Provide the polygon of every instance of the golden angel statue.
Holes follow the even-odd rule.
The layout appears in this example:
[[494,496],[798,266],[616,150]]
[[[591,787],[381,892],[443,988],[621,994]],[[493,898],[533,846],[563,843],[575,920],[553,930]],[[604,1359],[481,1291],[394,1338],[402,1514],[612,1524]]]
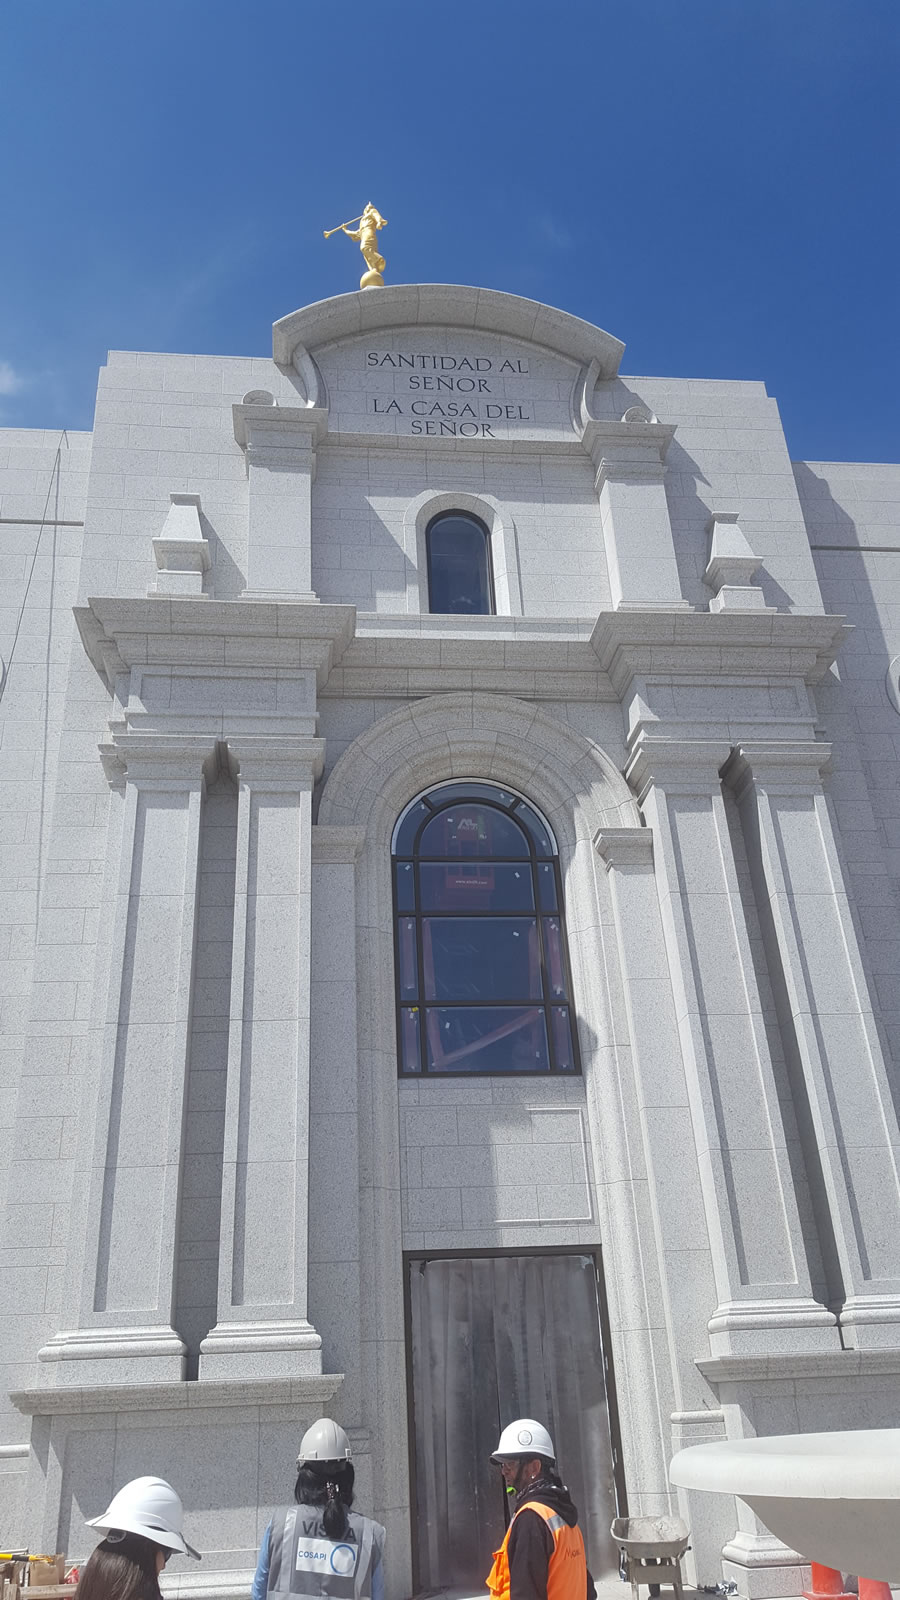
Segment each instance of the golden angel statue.
[[[338,231],[343,231],[349,238],[358,241],[368,270],[360,278],[360,288],[383,286],[383,274],[386,264],[377,247],[377,231],[388,225],[386,220],[372,204],[368,203],[360,216],[323,233],[326,239]],[[355,229],[351,226],[354,221],[359,223],[359,227]]]

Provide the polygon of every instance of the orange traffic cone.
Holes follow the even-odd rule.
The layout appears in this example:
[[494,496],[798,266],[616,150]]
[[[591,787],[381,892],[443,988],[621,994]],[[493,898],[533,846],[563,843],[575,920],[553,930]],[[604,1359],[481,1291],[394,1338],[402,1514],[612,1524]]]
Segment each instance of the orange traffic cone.
[[[842,1572],[812,1561],[811,1568],[811,1589],[804,1592],[804,1600],[855,1600],[854,1596],[846,1594],[843,1588]],[[884,1597],[871,1594],[866,1600],[890,1600],[890,1596]]]
[[891,1591],[890,1586],[887,1582],[860,1577],[858,1581],[859,1585],[859,1600],[891,1600]]

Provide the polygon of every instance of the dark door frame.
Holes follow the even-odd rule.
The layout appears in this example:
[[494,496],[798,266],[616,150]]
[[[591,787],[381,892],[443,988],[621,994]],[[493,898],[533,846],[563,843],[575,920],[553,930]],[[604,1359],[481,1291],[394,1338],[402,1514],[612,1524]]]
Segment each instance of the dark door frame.
[[609,1430],[613,1457],[613,1477],[617,1514],[624,1517],[628,1515],[627,1495],[622,1458],[620,1424],[611,1351],[611,1338],[601,1246],[567,1246],[514,1247],[411,1250],[402,1252],[403,1272],[404,1328],[409,1476],[409,1523],[412,1565],[412,1594],[419,1595],[419,1566],[418,1543],[415,1533],[418,1508],[412,1362],[412,1323],[409,1267],[415,1261],[495,1259],[522,1257],[585,1256],[594,1260]]

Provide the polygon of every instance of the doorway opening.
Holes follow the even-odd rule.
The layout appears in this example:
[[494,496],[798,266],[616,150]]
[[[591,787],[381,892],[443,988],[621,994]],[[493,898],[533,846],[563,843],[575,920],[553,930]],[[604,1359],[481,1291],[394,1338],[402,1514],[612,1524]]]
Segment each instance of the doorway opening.
[[503,1426],[518,1417],[532,1417],[548,1426],[557,1452],[557,1467],[577,1506],[591,1573],[598,1580],[616,1575],[619,1556],[608,1531],[613,1517],[626,1511],[601,1273],[594,1254],[551,1252],[410,1254],[405,1258],[409,1419],[412,1472],[413,1567],[415,1592],[443,1589],[482,1591],[494,1552],[502,1541],[509,1513],[499,1471],[489,1460]]

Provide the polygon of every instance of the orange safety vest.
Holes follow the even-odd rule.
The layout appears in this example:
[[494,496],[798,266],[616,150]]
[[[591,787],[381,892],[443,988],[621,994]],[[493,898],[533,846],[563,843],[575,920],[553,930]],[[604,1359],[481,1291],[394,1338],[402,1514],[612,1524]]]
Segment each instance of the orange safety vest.
[[587,1585],[585,1550],[581,1530],[577,1525],[570,1527],[556,1511],[538,1501],[529,1501],[516,1512],[510,1523],[500,1549],[494,1553],[494,1562],[487,1579],[487,1587],[493,1600],[510,1600],[510,1574],[507,1550],[513,1525],[517,1517],[529,1511],[541,1516],[552,1535],[554,1544],[548,1567],[547,1600],[585,1600]]

